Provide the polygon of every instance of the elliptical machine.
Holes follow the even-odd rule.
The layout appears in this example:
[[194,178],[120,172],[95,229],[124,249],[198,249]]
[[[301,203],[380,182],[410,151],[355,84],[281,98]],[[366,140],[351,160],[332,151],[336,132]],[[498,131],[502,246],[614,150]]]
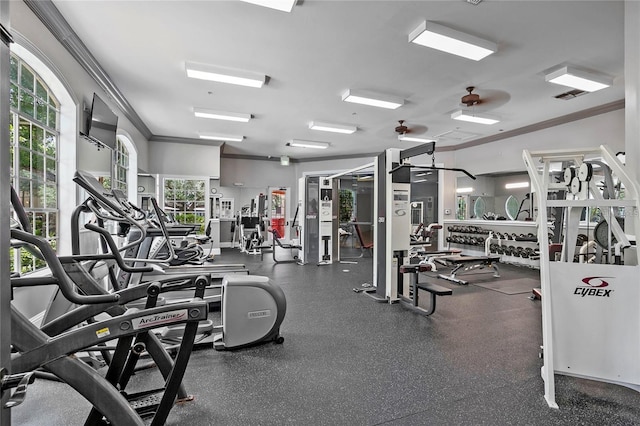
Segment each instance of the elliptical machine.
[[[217,350],[236,349],[247,347],[270,341],[280,344],[284,342],[284,338],[278,333],[286,312],[286,299],[284,293],[280,287],[270,282],[269,277],[235,274],[226,274],[221,285],[208,285],[207,289],[221,288],[222,325],[213,326],[213,332],[220,331],[214,338],[214,346]],[[140,233],[137,244],[145,240],[148,228],[146,218],[138,218],[134,211],[130,211],[92,176],[84,171],[77,171],[73,181],[88,192],[90,198],[82,204],[103,221],[111,220],[128,224]],[[107,230],[98,226],[84,225],[87,229],[99,233],[119,265],[145,266],[162,264],[162,260],[123,258],[120,252],[137,243],[135,241],[119,248]],[[163,333],[162,337],[170,340],[175,336],[182,336],[181,326],[177,326]],[[171,292],[163,293],[166,303],[171,304]],[[159,226],[163,234],[167,234],[164,224],[161,220]],[[157,208],[156,200],[152,199],[152,204]],[[118,286],[117,282],[111,282],[114,287]],[[164,279],[154,280],[163,283]]]

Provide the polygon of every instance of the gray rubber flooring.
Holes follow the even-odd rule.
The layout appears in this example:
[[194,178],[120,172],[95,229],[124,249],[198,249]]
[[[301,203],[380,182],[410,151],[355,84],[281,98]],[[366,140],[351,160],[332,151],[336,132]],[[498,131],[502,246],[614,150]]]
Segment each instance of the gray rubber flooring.
[[[430,317],[422,317],[398,305],[378,303],[366,295],[353,293],[353,288],[372,280],[372,258],[359,259],[357,264],[314,265],[274,264],[270,257],[248,256],[227,249],[215,262],[246,263],[253,274],[268,276],[282,287],[287,297],[288,309],[281,331],[286,340],[283,345],[268,344],[239,351],[221,352],[205,349],[194,352],[185,379],[188,390],[196,396],[195,401],[173,408],[167,424],[174,425],[503,425],[640,425],[640,393],[618,386],[560,376],[555,381],[559,411],[548,408],[543,397],[543,382],[540,376],[541,313],[540,302],[530,300],[527,294],[508,295],[473,285],[463,286],[428,276],[422,278],[453,289],[453,296],[439,297],[437,311]],[[13,410],[13,425],[81,425],[88,411],[87,402],[78,399],[64,384],[39,381],[29,389],[29,396],[23,405]],[[536,278],[539,271],[507,265],[500,265],[501,279]],[[146,386],[157,378],[157,372],[146,371],[138,374],[137,380]],[[490,274],[476,277],[468,273],[469,283],[494,281]]]

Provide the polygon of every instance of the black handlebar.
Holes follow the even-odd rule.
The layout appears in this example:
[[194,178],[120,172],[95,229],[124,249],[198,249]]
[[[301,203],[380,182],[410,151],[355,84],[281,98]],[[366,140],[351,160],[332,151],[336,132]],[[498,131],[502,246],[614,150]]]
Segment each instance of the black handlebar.
[[24,231],[31,233],[32,231],[30,222],[27,214],[18,195],[12,185],[11,188],[11,204],[17,216],[21,226]]
[[164,213],[159,207],[155,198],[152,197],[150,200],[152,204],[155,213],[158,219],[158,225],[161,230],[163,235],[165,239],[169,254],[169,260],[173,260],[177,258],[172,246],[169,234],[165,225],[163,218]]
[[[117,302],[121,296],[117,294],[91,295],[90,296],[78,294],[74,289],[74,285],[66,274],[61,263],[53,249],[46,240],[19,229],[11,229],[11,237],[30,244],[38,248],[44,257],[50,269],[55,280],[63,295],[70,301],[77,304],[89,304],[112,303]],[[29,277],[24,277],[20,279],[23,285],[28,285],[29,281]],[[35,277],[33,284],[39,280]]]
[[106,242],[111,252],[114,259],[122,271],[133,273],[144,272],[152,272],[153,268],[149,266],[139,267],[132,267],[127,265],[122,257],[116,244],[109,232],[105,229],[96,225],[90,224],[85,224],[85,228],[100,234]]

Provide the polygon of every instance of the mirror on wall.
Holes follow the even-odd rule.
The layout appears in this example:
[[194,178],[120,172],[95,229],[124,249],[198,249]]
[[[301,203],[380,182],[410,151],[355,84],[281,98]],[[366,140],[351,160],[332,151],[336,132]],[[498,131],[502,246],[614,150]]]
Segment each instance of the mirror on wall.
[[474,203],[473,209],[475,218],[479,219],[483,217],[486,211],[486,203],[483,197],[477,197]]
[[463,176],[457,178],[457,189],[464,188],[466,193],[457,195],[457,213],[456,218],[461,220],[468,219],[481,219],[485,216],[496,219],[519,220],[533,220],[533,214],[529,213],[530,207],[528,201],[530,197],[530,180],[528,174],[523,171],[478,176],[475,181]]
[[511,195],[506,199],[504,208],[506,215],[508,219],[513,220],[517,220],[517,215],[518,217],[520,203],[516,197]]

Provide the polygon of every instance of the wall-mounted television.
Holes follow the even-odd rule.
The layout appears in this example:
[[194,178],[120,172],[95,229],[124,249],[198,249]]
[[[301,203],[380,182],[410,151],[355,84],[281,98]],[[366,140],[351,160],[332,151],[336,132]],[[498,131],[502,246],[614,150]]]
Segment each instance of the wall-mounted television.
[[86,136],[93,142],[111,149],[116,149],[116,137],[118,117],[98,95],[94,93],[93,97],[92,106],[87,119],[87,129]]

